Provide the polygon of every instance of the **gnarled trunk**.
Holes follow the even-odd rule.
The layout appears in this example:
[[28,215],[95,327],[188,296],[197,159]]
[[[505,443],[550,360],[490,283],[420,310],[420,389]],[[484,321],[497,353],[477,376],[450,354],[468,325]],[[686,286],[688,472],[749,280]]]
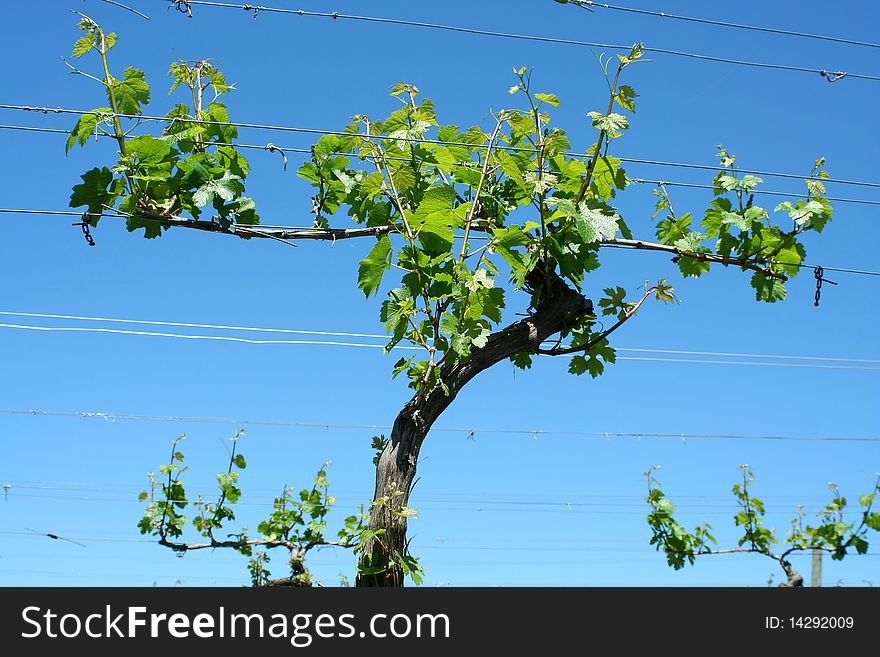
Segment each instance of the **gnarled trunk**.
[[779,584],[779,587],[790,588],[794,588],[803,587],[804,578],[798,571],[794,569],[790,562],[784,558],[780,558],[779,562],[787,577],[787,581]]
[[[417,393],[404,407],[395,420],[388,443],[380,456],[377,467],[374,500],[397,493],[386,506],[372,505],[370,529],[384,529],[385,533],[367,544],[361,554],[360,565],[387,563],[389,555],[406,553],[406,518],[388,512],[407,506],[415,475],[420,448],[434,422],[453,401],[461,389],[480,372],[520,352],[534,350],[545,340],[562,330],[566,321],[592,313],[592,303],[554,274],[546,280],[539,264],[525,282],[533,289],[542,289],[534,313],[528,317],[492,334],[483,348],[473,350],[469,359],[443,366],[440,375],[449,392],[437,387],[426,393]],[[358,574],[356,586],[403,586],[404,575],[399,567],[391,567],[378,574]]]

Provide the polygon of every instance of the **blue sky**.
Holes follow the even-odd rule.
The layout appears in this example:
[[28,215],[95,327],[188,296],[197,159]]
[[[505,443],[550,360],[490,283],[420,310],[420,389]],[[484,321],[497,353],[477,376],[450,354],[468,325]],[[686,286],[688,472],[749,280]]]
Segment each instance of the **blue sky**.
[[[427,585],[764,585],[775,564],[747,555],[709,557],[675,573],[648,545],[643,472],[654,464],[687,525],[709,520],[724,545],[733,541],[731,488],[745,462],[757,472],[754,493],[768,502],[768,524],[783,534],[798,503],[814,512],[827,497],[825,483],[833,480],[853,500],[870,488],[880,467],[880,444],[868,442],[660,439],[488,433],[434,432],[426,442],[412,504],[423,514],[411,526],[414,553],[423,559]],[[238,89],[227,100],[234,120],[338,130],[354,113],[381,116],[396,108],[386,92],[398,81],[412,82],[437,104],[441,123],[487,125],[488,111],[510,105],[511,66],[531,66],[535,89],[557,93],[563,105],[553,115],[580,150],[594,137],[585,114],[607,103],[607,91],[591,49],[381,25],[196,7],[190,20],[155,1],[128,2],[151,17],[149,22],[101,1],[13,4],[6,10],[7,30],[2,103],[87,109],[101,104],[99,87],[68,73],[62,62],[76,36],[71,8],[84,11],[120,36],[113,67],[138,66],[153,87],[151,114],[168,111],[166,66],[176,58],[213,58]],[[368,243],[280,245],[176,230],[148,242],[108,218],[93,232],[98,246],[89,249],[69,218],[2,215],[2,311],[365,333],[380,333],[377,299],[365,302],[354,281]],[[374,349],[276,345],[0,328],[0,408],[166,416],[243,418],[311,423],[388,425],[409,396],[404,382],[390,380],[393,359]],[[0,531],[0,546],[0,585],[237,585],[248,581],[243,558],[218,551],[177,557],[151,543],[82,541],[88,547],[27,535],[27,529],[82,538],[138,539],[136,494],[167,455],[169,441],[184,432],[190,490],[209,492],[235,426],[0,414],[3,449],[0,482],[11,486],[0,504]],[[880,372],[873,370],[622,361],[597,380],[569,376],[565,360],[542,360],[526,373],[502,363],[470,384],[437,426],[592,432],[877,437]],[[712,164],[715,144],[727,145],[745,168],[806,173],[815,158],[825,156],[832,178],[877,181],[879,83],[849,78],[833,84],[805,73],[765,70],[656,55],[627,74],[640,96],[632,128],[611,153],[627,157]],[[593,297],[608,284],[634,288],[668,275],[684,301],[678,306],[647,305],[613,340],[618,347],[877,359],[875,299],[880,278],[829,273],[820,308],[813,307],[814,282],[809,269],[791,284],[785,303],[757,305],[745,274],[720,269],[685,283],[665,255],[614,251],[588,284]],[[592,14],[549,2],[360,2],[304,4],[308,10],[349,12],[590,41],[633,43],[741,59],[872,74],[880,73],[878,50],[603,11]],[[341,516],[371,497],[370,430],[250,426],[241,448],[248,458],[240,517],[251,528],[283,483],[302,486],[325,459]],[[91,143],[64,156],[64,137],[0,130],[2,207],[64,209],[79,174],[112,158],[112,145]],[[877,41],[880,9],[865,0],[831,11],[821,2],[656,3],[629,1],[630,6]],[[877,206],[839,203],[829,229],[806,244],[810,264],[879,270]],[[248,185],[266,224],[308,224],[310,190],[276,154],[252,152]],[[620,210],[638,237],[651,238],[652,188],[636,185],[618,197]],[[825,583],[880,583],[880,556],[864,556],[825,566]],[[332,585],[340,571],[352,576],[351,555],[325,550],[311,559],[317,576]],[[712,173],[632,165],[630,176],[707,184]],[[2,124],[71,128],[72,117],[3,111]],[[308,148],[307,136],[242,130],[241,142]],[[709,198],[706,190],[674,189],[675,209],[701,215]],[[876,188],[833,185],[829,195],[880,201]],[[6,316],[1,323],[68,327],[100,324]],[[797,181],[767,178],[765,189],[801,192]],[[204,329],[171,329],[174,333],[207,334]],[[808,574],[808,557],[795,561]]]

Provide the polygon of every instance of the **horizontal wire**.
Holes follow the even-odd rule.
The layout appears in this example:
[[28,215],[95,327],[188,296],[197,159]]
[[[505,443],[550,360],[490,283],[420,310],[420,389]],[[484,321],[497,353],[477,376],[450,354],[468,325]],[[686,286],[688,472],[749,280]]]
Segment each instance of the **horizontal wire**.
[[872,48],[880,48],[880,44],[833,36],[821,35],[770,27],[742,24],[709,19],[671,14],[667,12],[642,9],[612,5],[604,2],[595,2],[591,0],[555,0],[561,3],[567,3],[587,9],[606,9],[651,16],[697,23],[723,27],[777,34],[795,37],[806,38],[829,42],[833,42]]
[[[155,540],[147,539],[116,538],[102,537],[73,537],[63,536],[64,539],[72,540],[102,542],[129,543],[155,543]],[[46,534],[37,533],[20,530],[15,530],[1,529],[0,534],[13,535],[18,535],[26,537],[39,538],[47,538]]]
[[[186,228],[203,227],[210,222],[171,217],[178,220],[169,224],[168,217],[156,217],[126,214],[121,212],[104,210],[99,212],[63,210],[23,209],[0,208],[0,214],[44,215],[51,216],[68,216],[80,218],[88,217],[96,219],[104,218],[133,219],[157,222],[174,227]],[[325,241],[329,241],[333,234],[332,229],[328,231],[314,226],[275,226],[263,224],[233,224],[237,232],[225,231],[209,231],[227,235],[233,234],[270,237],[286,242],[293,239],[300,239],[306,237],[309,232],[315,231],[320,234],[330,235]],[[286,239],[274,236],[271,231],[297,231],[304,234],[299,236],[294,236],[287,234]],[[468,239],[472,241],[488,241],[490,237],[483,235],[470,235]],[[462,239],[462,235],[453,235],[454,239]],[[373,237],[375,233],[362,233]],[[345,233],[343,228],[340,232]],[[361,229],[352,229],[356,231]]]
[[[556,552],[602,552],[614,553],[623,551],[628,552],[652,553],[656,551],[648,547],[640,549],[621,549],[616,547],[600,548],[593,545],[584,547],[552,546],[541,545],[529,546],[525,545],[507,546],[458,546],[436,545],[421,545],[415,544],[413,548],[422,549],[460,551],[472,550],[477,551],[499,551]],[[149,543],[158,544],[157,539],[124,538],[84,536],[69,537],[62,536],[71,540],[90,542],[106,542],[127,544],[142,543]],[[47,536],[18,530],[0,529],[0,534],[12,535],[35,538],[43,538]],[[848,556],[880,556],[880,552],[874,553],[869,552],[864,554],[852,553]]]
[[[607,501],[595,502],[580,502],[569,500],[539,499],[536,494],[514,497],[504,496],[488,497],[482,491],[465,493],[443,494],[419,494],[418,499],[423,502],[440,502],[466,504],[574,506],[644,507],[645,501],[641,496],[599,493],[578,493],[574,495]],[[100,483],[36,482],[32,481],[2,480],[3,489],[92,493],[139,494],[144,487],[117,486]],[[734,502],[722,503],[712,500],[729,500],[731,496],[711,495],[681,496],[676,495],[677,500],[699,500],[682,503],[685,508],[720,509],[738,508]],[[256,489],[249,486],[248,493],[242,494],[241,499],[260,497],[277,497],[277,489]],[[337,500],[351,498],[360,499],[372,495],[372,491],[366,490],[337,492],[333,495]],[[763,501],[774,500],[802,500],[803,496],[785,495],[760,495]],[[194,485],[188,482],[187,487],[198,489],[216,486],[216,482]],[[822,506],[824,498],[816,494],[813,506]]]
[[241,331],[278,333],[287,334],[320,335],[342,337],[354,337],[384,339],[390,339],[389,335],[377,334],[357,333],[322,331],[253,327],[175,322],[96,317],[72,315],[62,315],[39,313],[23,313],[8,311],[0,311],[0,316],[9,316],[60,319],[101,322],[196,328]]
[[86,321],[118,323],[165,326],[226,330],[261,332],[288,334],[321,335],[343,337],[354,337],[384,339],[390,339],[389,335],[377,334],[340,332],[285,329],[260,327],[173,322],[149,320],[140,320],[72,315],[63,315],[39,313],[23,313],[8,311],[0,311],[0,316],[10,316],[75,320]]
[[[646,516],[648,509],[647,504],[633,505],[644,507],[642,511],[619,509],[574,508],[574,504],[544,505],[564,508],[535,508],[539,505],[507,503],[503,504],[488,502],[471,503],[461,502],[456,505],[440,505],[429,503],[418,503],[419,511],[447,511],[485,513],[509,513],[595,515],[623,515]],[[77,495],[58,495],[8,492],[7,498],[22,498],[64,500],[73,502],[108,503],[123,503],[136,504],[140,503],[136,497],[126,498],[92,497]],[[679,510],[682,505],[676,505],[678,515],[687,516],[701,515],[710,516],[731,514],[736,512],[736,507],[711,507],[705,506],[683,507],[688,510]],[[236,502],[234,506],[251,507],[274,508],[274,499],[261,502]],[[332,508],[358,511],[367,505],[347,504],[333,504]],[[794,511],[779,509],[766,510],[765,515],[791,515]],[[166,501],[174,503],[185,503],[194,505],[201,500],[171,498]],[[217,497],[215,493],[202,501],[211,502]],[[621,505],[609,505],[600,503],[594,506],[605,506],[619,507]],[[163,495],[156,498],[165,501]],[[582,504],[578,506],[593,506]]]
[[[876,276],[880,276],[880,272],[854,269],[834,267],[823,267],[823,269],[830,271],[834,271],[844,273],[848,273],[861,275]],[[810,265],[796,265],[799,267],[813,267]]]
[[[172,581],[174,586],[183,585],[191,581],[201,581],[216,584],[222,582],[235,582],[237,586],[242,586],[242,578],[185,575],[181,576],[174,574],[156,574],[144,573],[135,577],[140,577],[144,579],[131,580],[132,574],[130,570],[118,572],[111,572],[103,568],[96,572],[81,572],[42,570],[24,570],[16,568],[14,569],[0,570],[0,573],[16,575],[42,576],[52,578],[51,586],[57,586],[56,582],[58,578],[83,582],[87,586],[94,586],[93,582],[97,578],[105,580],[142,581],[150,581],[154,587],[158,581],[165,580]],[[326,563],[311,559],[309,563],[326,565]],[[89,555],[75,555],[84,558]],[[66,560],[73,555],[65,555]],[[455,561],[456,565],[463,562]]]
[[[63,332],[117,334],[133,336],[159,337],[189,340],[200,340],[242,343],[254,345],[303,345],[386,349],[385,345],[334,341],[304,340],[258,340],[228,336],[198,335],[145,331],[138,331],[97,327],[51,327],[0,323],[0,329],[15,329],[42,332]],[[880,371],[880,367],[806,363],[789,363],[695,359],[656,357],[617,356],[616,361],[640,361],[705,364],[755,366],[845,370]],[[421,347],[402,345],[394,345],[391,349],[397,350],[420,351]]]
[[[668,438],[683,441],[694,439],[744,440],[835,442],[880,442],[880,436],[814,436],[754,435],[695,433],[627,432],[613,432],[535,429],[518,429],[463,427],[432,427],[431,432],[463,433],[470,437],[480,434],[524,435],[533,437],[550,436],[612,438]],[[94,418],[109,421],[123,420],[132,421],[154,421],[163,422],[271,426],[349,430],[390,430],[392,425],[324,423],[311,423],[292,421],[215,418],[176,416],[137,415],[99,412],[54,411],[35,409],[0,409],[0,414],[51,417]]]
[[[12,311],[0,311],[0,316],[6,316],[51,319],[60,319],[81,321],[194,328],[253,332],[344,337],[354,337],[390,340],[392,336],[383,334],[357,333],[245,326],[158,321],[57,314],[16,312]],[[839,362],[876,364],[880,364],[880,359],[866,359],[788,355],[721,352],[642,348],[615,347],[616,351],[627,352],[736,357]],[[304,341],[307,345],[313,341]]]
[[[630,178],[631,183],[662,185],[702,189],[715,189],[712,185],[670,181],[664,180],[648,180],[641,178]],[[4,124],[0,124],[0,129],[69,135],[70,131],[66,130],[28,126],[20,126]],[[828,202],[874,205],[880,205],[880,200],[858,199],[835,197],[825,197]],[[228,146],[243,149],[254,149],[262,151],[268,151],[267,146],[234,142],[212,142],[212,145],[221,146]],[[752,193],[757,194],[781,196],[792,198],[802,198],[803,194],[779,191],[754,189]],[[283,153],[311,154],[311,149],[276,146],[272,144],[274,149]],[[473,167],[480,167],[478,162],[470,162],[457,161],[445,163],[452,166]],[[385,157],[390,160],[411,161],[410,159],[390,156]],[[111,134],[99,133],[100,137],[115,139]]]
[[[185,4],[212,7],[239,9],[250,11],[296,15],[303,17],[323,17],[338,20],[348,20],[380,24],[388,24],[409,27],[415,27],[501,38],[616,50],[630,51],[632,46],[617,44],[607,44],[560,38],[502,32],[425,22],[391,18],[344,14],[337,12],[320,12],[251,5],[243,5],[221,2],[213,2],[202,0],[190,0]],[[715,62],[759,68],[816,74],[825,77],[830,71],[799,66],[776,64],[726,58],[716,56],[655,47],[645,47],[644,51],[655,53]],[[847,72],[847,77],[875,81],[880,81],[880,76]],[[833,76],[844,72],[832,72]]]
[[[845,273],[870,276],[880,276],[880,271],[875,271],[835,267],[828,266],[821,269]],[[769,261],[771,264],[775,264],[802,269],[810,269],[817,270],[821,265],[806,263],[796,263],[773,261]],[[616,248],[624,250],[636,251],[640,249],[634,245],[609,243],[603,244],[599,244],[605,248]]]
[[698,355],[731,357],[800,360],[841,362],[858,363],[873,363],[880,364],[880,360],[876,359],[837,358],[833,357],[805,356],[800,356],[768,354],[739,353],[664,349],[642,348],[632,348],[614,347],[616,351],[631,352],[672,354],[685,355]]
[[[76,536],[69,539],[90,542],[135,543],[144,543],[157,544],[157,539],[126,538],[82,536]],[[434,545],[415,545],[420,549],[436,549],[463,550],[467,549],[480,550],[502,550],[519,549],[512,546],[456,546]],[[6,529],[0,529],[0,534],[34,538],[44,538],[47,536],[22,530]],[[579,548],[583,551],[608,552],[620,551],[618,547],[599,548],[592,546],[588,548]],[[655,552],[650,548],[646,548],[637,551],[642,552]],[[549,551],[559,551],[565,548],[558,546]],[[536,548],[520,548],[526,550],[532,550]],[[539,548],[544,550],[549,548]]]
[[706,359],[684,359],[657,357],[618,357],[617,360],[663,362],[703,364],[715,364],[753,366],[780,367],[805,368],[818,369],[836,369],[880,371],[880,367],[847,366],[837,365],[804,364],[798,363],[781,363],[737,361],[712,360]]
[[[694,183],[678,182],[663,180],[648,180],[641,178],[630,178],[631,183],[644,184],[661,185],[677,187],[714,190],[715,188],[711,185]],[[861,204],[870,205],[880,205],[880,200],[857,199],[834,197],[824,197],[828,202]],[[755,189],[750,192],[750,194],[781,196],[800,198],[804,197],[804,194],[793,193],[774,190],[767,190]]]
[[150,20],[149,16],[146,15],[130,7],[115,0],[100,0],[108,4],[110,4],[128,11],[137,15],[147,20]]
[[[291,126],[284,126],[254,123],[209,121],[204,119],[172,118],[160,116],[102,112],[58,107],[54,108],[26,105],[0,104],[0,109],[35,112],[47,114],[52,113],[80,115],[98,114],[102,116],[149,121],[186,123],[285,132],[367,138],[388,141],[431,144],[472,148],[480,147],[480,144],[434,139],[384,135],[366,135],[355,133]],[[688,168],[702,170],[719,171],[719,166],[614,156],[622,162],[670,167]],[[750,174],[801,180],[807,179],[808,176],[790,173],[737,168],[737,172]],[[880,182],[858,181],[834,178],[820,179],[824,183],[832,183],[880,188]],[[496,146],[494,150],[513,152],[537,153],[534,148],[508,146],[504,147]],[[560,154],[570,157],[585,157],[586,154],[563,150]],[[245,147],[267,150],[265,146],[249,145]],[[43,131],[32,128],[29,131]]]
[[[86,216],[98,218],[104,217],[117,218],[134,218],[147,221],[164,221],[158,217],[135,217],[117,212],[104,211],[100,214],[96,213],[67,210],[28,209],[16,208],[0,208],[0,214],[14,214],[82,217]],[[278,226],[264,225],[260,224],[255,227],[244,225],[235,225],[241,230],[246,230],[253,234],[272,236],[269,232],[260,232],[260,228],[268,230],[314,230],[315,227]],[[874,271],[828,266],[822,266],[823,270],[871,276],[880,276],[880,271]],[[617,248],[627,250],[639,250],[637,246],[609,243],[600,243],[599,246],[603,248]],[[819,265],[804,263],[786,263],[778,262],[774,264],[807,269],[817,269]],[[469,240],[489,240],[487,236],[471,235]],[[177,226],[200,225],[195,221],[185,222],[181,221]],[[455,236],[457,240],[461,236]]]
[[[0,328],[18,329],[51,332],[91,332],[139,336],[162,337],[196,340],[211,340],[242,343],[257,345],[306,345],[325,346],[358,347],[384,349],[385,345],[328,341],[306,340],[257,340],[228,336],[194,335],[171,333],[127,330],[96,327],[47,327],[11,324],[0,323]],[[392,349],[413,350],[418,350],[421,348],[402,345],[395,345]]]

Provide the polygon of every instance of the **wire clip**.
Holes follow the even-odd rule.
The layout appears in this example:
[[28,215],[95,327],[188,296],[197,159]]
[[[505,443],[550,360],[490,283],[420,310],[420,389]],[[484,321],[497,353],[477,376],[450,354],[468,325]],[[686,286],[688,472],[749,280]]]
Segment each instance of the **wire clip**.
[[276,146],[270,142],[263,148],[266,150],[273,153],[276,152],[280,153],[283,159],[283,169],[286,173],[288,163],[288,159],[286,154],[283,149]]
[[821,289],[823,282],[828,284],[837,285],[837,283],[823,278],[824,270],[821,266],[816,266],[814,269],[814,276],[816,280],[816,286],[814,307],[818,307],[820,302],[821,293]]
[[169,0],[170,4],[174,6],[179,12],[185,14],[189,18],[193,18],[192,9],[190,3],[186,0]]
[[241,6],[244,11],[253,11],[253,19],[256,20],[259,12],[266,9],[264,6],[245,4]]
[[215,215],[211,219],[212,223],[219,226],[224,232],[235,234],[236,230],[234,221],[230,220],[229,218]]
[[823,69],[819,71],[819,75],[825,78],[829,82],[835,82],[847,76],[847,72],[841,71],[835,72],[831,72]]
[[91,247],[95,247],[95,242],[90,232],[90,223],[88,218],[90,213],[84,212],[82,216],[81,222],[73,223],[72,226],[80,226],[84,235],[86,242]]

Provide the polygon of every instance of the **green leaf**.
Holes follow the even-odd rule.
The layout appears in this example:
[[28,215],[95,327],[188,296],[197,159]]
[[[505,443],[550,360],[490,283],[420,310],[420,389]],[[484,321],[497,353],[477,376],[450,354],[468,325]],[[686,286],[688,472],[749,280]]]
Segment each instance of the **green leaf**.
[[231,91],[235,86],[226,83],[224,74],[214,66],[208,63],[203,63],[202,72],[210,81],[211,85],[218,95]]
[[594,111],[587,114],[592,120],[592,125],[598,129],[604,132],[609,139],[614,139],[622,136],[622,131],[629,128],[629,123],[627,117],[613,112],[607,115],[600,114]]
[[119,112],[132,115],[141,114],[141,105],[150,103],[150,89],[144,78],[144,73],[138,69],[130,67],[125,70],[123,81],[114,80],[111,86]]
[[450,185],[441,185],[430,188],[424,195],[421,202],[415,212],[416,216],[424,216],[438,212],[452,209],[456,198],[456,190]]
[[[691,234],[690,226],[692,222],[692,218],[690,213],[686,213],[680,217],[669,216],[657,224],[656,236],[661,244],[673,244]],[[658,207],[662,204],[662,200],[658,205]]]
[[716,156],[720,158],[721,163],[723,167],[728,168],[732,166],[736,160],[736,156],[730,155],[727,151],[722,145],[718,145],[717,147],[719,150]]
[[421,222],[417,227],[418,239],[427,254],[438,255],[449,252],[453,244],[453,229],[461,224],[456,213],[451,210],[436,212],[421,218]]
[[616,315],[621,319],[632,305],[624,301],[627,293],[624,288],[618,286],[615,288],[605,288],[603,291],[606,296],[600,299],[598,304],[603,310],[602,315]]
[[683,277],[692,277],[697,278],[710,270],[711,266],[709,262],[700,260],[687,256],[681,256],[678,262],[679,269]]
[[805,257],[805,250],[803,245],[792,241],[790,245],[778,250],[777,255],[772,259],[782,267],[783,272],[789,276],[796,276],[799,272],[801,263]]
[[796,224],[800,226],[807,222],[815,214],[821,214],[825,209],[823,205],[817,201],[813,200],[807,202],[799,201],[796,206],[787,201],[776,206],[775,211],[783,210],[787,211]]
[[412,356],[408,359],[400,358],[395,364],[392,371],[392,379],[398,376],[409,368],[416,356]]
[[161,168],[170,171],[173,152],[172,146],[166,142],[148,135],[143,135],[131,139],[127,143],[127,155],[134,160],[145,169]]
[[569,373],[579,376],[588,371],[589,368],[587,358],[582,355],[574,355],[570,363],[568,369]]
[[[501,169],[520,189],[526,189],[526,184],[523,173],[523,170],[520,165],[521,160],[519,160],[504,151],[496,151],[495,156],[500,162]],[[535,190],[539,193],[541,191]]]
[[623,190],[627,185],[626,172],[620,166],[621,162],[619,159],[605,156],[597,159],[593,169],[592,181],[596,188],[598,197],[604,200],[608,200],[616,195],[616,190]]
[[618,55],[617,57],[622,64],[627,65],[632,63],[643,57],[645,52],[645,48],[643,42],[636,42],[631,48],[629,55],[625,56]]
[[673,246],[686,251],[696,252],[705,238],[705,235],[695,231],[686,233],[683,237],[673,242]]
[[668,283],[666,278],[662,278],[653,286],[654,290],[654,296],[656,300],[665,303],[676,303],[675,291],[672,285]]
[[65,153],[68,153],[71,148],[78,142],[83,147],[88,139],[95,134],[100,112],[111,112],[110,108],[98,108],[92,113],[82,115],[77,121],[70,133],[65,146]]
[[735,225],[738,228],[745,231],[749,230],[751,226],[751,221],[747,219],[744,215],[737,212],[724,212],[721,216],[722,223]]
[[721,220],[725,213],[731,211],[732,205],[730,199],[726,198],[715,198],[709,203],[710,207],[706,211],[701,226],[706,229],[707,238],[715,238],[720,234],[729,230],[729,227]]
[[734,176],[722,173],[716,176],[713,182],[713,185],[717,194],[720,191],[733,191],[741,182]]
[[392,247],[390,239],[387,235],[383,235],[377,242],[365,259],[360,261],[358,272],[358,285],[363,291],[367,298],[378,289],[385,271],[390,267],[390,258]]
[[776,278],[772,278],[757,272],[752,276],[751,283],[752,287],[756,289],[756,300],[771,303],[785,299],[786,295],[786,289],[783,282]]
[[634,112],[634,100],[638,95],[633,88],[627,85],[622,85],[619,89],[618,93],[615,96],[615,101],[623,108],[632,112]]
[[151,516],[147,515],[148,516],[143,516],[137,525],[139,530],[141,534],[153,534],[153,524]]
[[206,206],[214,200],[215,196],[227,202],[232,200],[243,191],[243,186],[239,177],[228,171],[224,171],[221,178],[211,180],[199,187],[193,195],[193,203],[198,207]]
[[604,372],[605,366],[603,362],[608,363],[614,363],[616,360],[616,351],[609,345],[608,340],[603,338],[584,355],[577,355],[572,358],[569,367],[569,372],[576,375],[580,375],[584,373],[589,373],[592,378],[596,378]]
[[598,242],[605,238],[613,238],[619,230],[618,222],[620,218],[607,206],[598,202],[584,201],[576,205],[573,200],[554,197],[550,197],[547,202],[555,202],[560,211],[565,215],[573,219],[575,227],[585,244],[590,244]]
[[461,141],[458,139],[459,131],[459,126],[455,125],[447,125],[445,126],[441,126],[438,130],[438,140],[445,142],[450,142]]
[[373,200],[383,192],[385,185],[385,179],[383,174],[378,172],[373,172],[362,181],[360,190],[367,200]]
[[[106,167],[99,168],[93,168],[81,176],[83,182],[73,187],[72,194],[70,198],[70,207],[74,208],[86,206],[89,213],[100,215],[106,210],[105,206],[112,207],[122,190],[119,185],[114,184],[113,173]],[[97,217],[92,219],[94,225],[97,221]]]
[[72,56],[75,58],[80,58],[91,50],[96,45],[96,36],[93,30],[90,30],[87,34],[76,41],[72,51]]
[[215,152],[215,156],[219,165],[229,170],[234,174],[243,178],[249,173],[249,164],[245,157],[238,151],[231,147],[225,146],[218,146]]
[[393,337],[389,347],[402,339],[407,327],[409,313],[414,310],[414,302],[411,294],[406,287],[394,288],[389,293],[389,299],[383,302],[380,311],[380,320],[385,323],[385,329],[391,333]]
[[747,193],[751,192],[753,189],[763,182],[763,179],[754,175],[746,174],[740,182],[740,186],[743,191]]
[[427,252],[437,254],[449,251],[453,242],[453,230],[461,225],[462,221],[453,210],[453,206],[456,199],[455,189],[450,185],[441,185],[430,188],[423,197],[413,216],[413,226],[418,235],[420,241]]
[[226,490],[233,486],[237,482],[239,477],[238,473],[233,471],[228,473],[219,473],[215,475],[221,490]]
[[229,213],[234,219],[236,223],[250,225],[256,225],[260,223],[259,216],[255,209],[255,201],[248,197],[237,197],[229,209]]
[[515,224],[507,227],[493,230],[493,248],[500,254],[511,269],[512,276],[516,279],[522,281],[526,272],[525,252],[513,249],[517,247],[523,247],[531,243],[532,239]]
[[548,104],[554,107],[559,107],[559,99],[555,94],[535,93],[535,98],[540,101]]
[[746,208],[744,216],[750,224],[754,223],[769,216],[765,209],[757,205],[753,205]]
[[416,176],[412,168],[408,165],[401,165],[395,169],[398,163],[394,163],[391,167],[393,174],[394,180],[398,193],[404,194],[410,190],[417,182]]
[[862,555],[866,554],[869,546],[868,541],[858,536],[853,536],[851,540],[853,545],[855,549],[858,554]]
[[395,84],[394,84],[390,92],[390,95],[395,97],[408,92],[415,96],[419,93],[418,88],[413,85],[406,83],[400,82]]
[[242,454],[236,454],[232,460],[233,464],[241,469],[245,469],[247,464],[245,458]]
[[229,144],[239,135],[236,126],[229,125],[230,119],[228,112],[224,104],[215,101],[209,104],[204,120],[214,122],[210,124],[205,124],[205,132],[209,139],[212,138],[216,141]]

